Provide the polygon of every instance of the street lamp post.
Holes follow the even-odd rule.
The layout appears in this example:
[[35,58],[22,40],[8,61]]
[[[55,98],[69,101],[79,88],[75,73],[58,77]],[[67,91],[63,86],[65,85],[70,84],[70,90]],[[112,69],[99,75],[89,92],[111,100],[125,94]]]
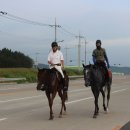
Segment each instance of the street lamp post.
[[[58,46],[58,50],[61,50],[61,46],[59,44]],[[57,43],[63,42],[65,40],[60,40],[62,41],[58,41]]]
[[78,67],[80,71],[80,54],[81,44],[80,42],[82,37],[83,39],[84,37],[80,35],[80,32],[79,32],[79,36],[76,36],[76,38],[79,38],[78,47]]
[[7,12],[0,11],[1,14],[3,15],[7,15]]
[[86,49],[86,45],[87,43],[85,38],[85,66],[86,64],[86,53],[87,55]]
[[86,66],[86,54],[87,56],[86,46],[88,42],[86,40],[84,36],[83,39],[84,37],[84,42],[83,42],[85,45],[85,49],[84,53],[85,51],[84,56],[84,62]]
[[36,56],[35,65],[37,69],[38,66],[38,55],[41,53],[36,52]]

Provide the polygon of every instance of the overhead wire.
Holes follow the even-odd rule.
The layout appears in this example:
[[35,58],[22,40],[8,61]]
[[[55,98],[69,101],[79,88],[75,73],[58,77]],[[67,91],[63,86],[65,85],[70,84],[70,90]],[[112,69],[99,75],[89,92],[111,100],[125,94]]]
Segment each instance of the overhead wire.
[[18,16],[12,15],[12,14],[1,11],[0,12],[0,16],[1,16],[10,20],[14,20],[15,21],[24,23],[29,24],[41,26],[45,26],[54,27],[54,26],[58,27],[63,31],[69,35],[73,36],[73,37],[77,38],[77,35],[76,34],[71,32],[59,25],[55,25],[47,24],[39,22],[26,19]]
[[73,33],[62,27],[61,28],[62,30],[67,33],[74,37],[78,36],[77,35]]
[[43,23],[35,21],[30,20],[20,17],[13,15],[9,13],[6,13],[1,11],[0,13],[2,14],[0,16],[4,17],[8,19],[20,22],[30,24],[42,26],[47,26],[52,27],[53,25]]

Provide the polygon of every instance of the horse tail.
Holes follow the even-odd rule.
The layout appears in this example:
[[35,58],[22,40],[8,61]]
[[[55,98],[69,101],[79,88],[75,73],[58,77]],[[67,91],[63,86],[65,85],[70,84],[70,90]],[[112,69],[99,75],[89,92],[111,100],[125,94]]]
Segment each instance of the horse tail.
[[65,95],[65,101],[68,101],[68,92],[69,82],[69,78],[67,72],[65,70],[63,71],[65,78],[65,90],[64,88],[63,92]]
[[112,80],[109,81],[109,83],[108,81],[104,87],[104,91],[105,93],[108,92],[106,93],[110,92],[111,88]]
[[110,95],[111,89],[112,79],[110,79],[110,81],[105,85],[105,89],[107,92],[107,111],[109,106]]
[[108,72],[110,73],[109,76],[108,82],[106,82],[104,90],[104,92],[108,91],[108,93],[111,89],[112,81],[112,75],[111,71]]

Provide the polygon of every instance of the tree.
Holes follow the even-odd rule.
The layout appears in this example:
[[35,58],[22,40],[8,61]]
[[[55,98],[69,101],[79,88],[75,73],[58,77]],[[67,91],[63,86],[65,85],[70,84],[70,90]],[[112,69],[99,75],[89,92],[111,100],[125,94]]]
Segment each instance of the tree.
[[17,51],[13,52],[11,49],[3,48],[4,49],[0,50],[0,67],[3,68],[9,68],[20,67],[31,68],[33,65],[33,61],[30,57],[25,55],[22,53]]

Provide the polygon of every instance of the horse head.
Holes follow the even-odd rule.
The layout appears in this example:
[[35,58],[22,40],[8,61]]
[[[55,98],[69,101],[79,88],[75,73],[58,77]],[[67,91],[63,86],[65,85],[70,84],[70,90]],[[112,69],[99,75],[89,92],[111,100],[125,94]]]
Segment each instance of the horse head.
[[91,81],[92,73],[91,74],[93,66],[92,64],[86,65],[83,64],[83,69],[84,67],[83,71],[85,83],[86,88],[87,87],[91,85]]
[[37,80],[37,90],[42,90],[42,88],[50,86],[52,87],[53,86],[58,86],[56,85],[59,81],[57,80],[62,79],[60,77],[62,76],[58,76],[61,74],[58,74],[57,70],[55,68],[49,69],[44,68],[42,69],[38,69]]
[[37,90],[41,90],[41,89],[45,84],[47,80],[47,73],[48,69],[38,69],[37,80]]

